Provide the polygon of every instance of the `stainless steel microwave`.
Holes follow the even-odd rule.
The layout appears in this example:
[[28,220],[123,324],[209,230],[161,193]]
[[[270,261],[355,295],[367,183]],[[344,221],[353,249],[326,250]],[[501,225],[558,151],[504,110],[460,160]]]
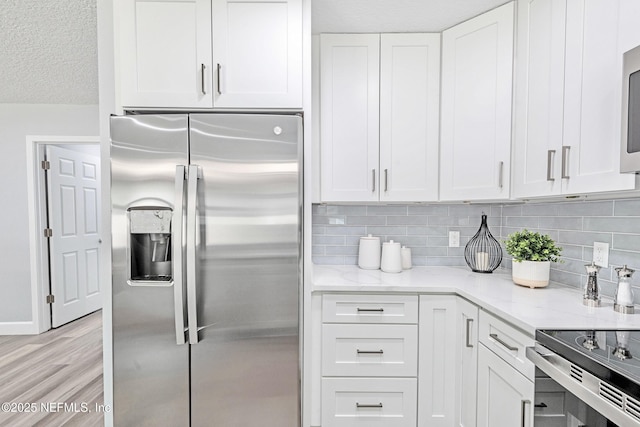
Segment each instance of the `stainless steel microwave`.
[[639,46],[624,53],[623,60],[623,79],[622,102],[622,119],[620,161],[620,171],[640,173],[640,46]]

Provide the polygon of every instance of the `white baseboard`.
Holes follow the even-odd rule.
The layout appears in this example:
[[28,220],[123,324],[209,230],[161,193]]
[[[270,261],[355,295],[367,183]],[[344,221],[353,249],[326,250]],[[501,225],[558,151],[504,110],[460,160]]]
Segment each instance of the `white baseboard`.
[[32,321],[26,322],[0,322],[0,335],[34,335],[39,334],[38,326]]

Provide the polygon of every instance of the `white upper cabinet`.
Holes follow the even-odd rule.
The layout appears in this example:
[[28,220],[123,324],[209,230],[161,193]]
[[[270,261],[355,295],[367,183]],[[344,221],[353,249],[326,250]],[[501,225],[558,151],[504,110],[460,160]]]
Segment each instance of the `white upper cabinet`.
[[518,44],[517,49],[513,194],[519,198],[626,190],[635,188],[634,175],[619,174],[619,153],[622,79],[622,52],[635,45],[629,39],[639,42],[640,27],[625,20],[625,12],[632,0],[521,0],[518,4]]
[[510,155],[511,135],[514,4],[508,3],[498,8],[453,27],[443,32],[442,49],[442,90],[440,172],[440,200],[496,200],[509,198]]
[[215,77],[214,106],[234,108],[252,107],[263,108],[302,108],[302,2],[298,0],[212,0],[213,24],[213,73]]
[[120,0],[116,10],[120,37],[116,46],[120,63],[121,106],[127,107],[176,108],[302,108],[302,0]]
[[434,34],[322,34],[321,39],[320,70],[321,140],[321,199],[325,202],[354,201],[432,201],[437,199],[440,35]]
[[120,26],[119,51],[120,68],[121,102],[122,106],[178,107],[212,107],[211,80],[207,67],[211,65],[211,0],[128,0],[119,2],[120,11],[116,11]]
[[378,34],[322,34],[321,39],[321,90],[321,197],[323,201],[378,201],[379,117],[378,113],[379,99],[379,42],[380,38]]
[[380,61],[380,186],[379,197],[381,201],[432,201],[438,199],[438,162],[440,67],[440,34],[382,34],[380,41],[381,46]]

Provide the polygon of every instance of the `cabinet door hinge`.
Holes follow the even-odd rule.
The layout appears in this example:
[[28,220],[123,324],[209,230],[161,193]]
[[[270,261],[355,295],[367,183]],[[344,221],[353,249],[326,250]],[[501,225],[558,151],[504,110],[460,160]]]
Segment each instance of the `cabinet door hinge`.
[[44,160],[41,162],[41,166],[43,170],[49,170],[50,168],[50,162],[48,160]]
[[50,228],[46,228],[48,229],[44,229],[44,237],[48,238],[52,237],[52,229]]
[[51,294],[46,296],[46,302],[47,304],[51,304],[55,302],[55,300],[54,295]]

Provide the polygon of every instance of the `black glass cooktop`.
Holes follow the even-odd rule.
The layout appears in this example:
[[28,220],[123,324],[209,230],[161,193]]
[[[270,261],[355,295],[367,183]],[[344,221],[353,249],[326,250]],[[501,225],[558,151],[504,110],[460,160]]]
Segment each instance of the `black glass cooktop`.
[[561,330],[537,330],[536,339],[539,343],[563,357],[572,363],[632,396],[640,396],[640,330],[632,331],[593,330],[589,331]]

